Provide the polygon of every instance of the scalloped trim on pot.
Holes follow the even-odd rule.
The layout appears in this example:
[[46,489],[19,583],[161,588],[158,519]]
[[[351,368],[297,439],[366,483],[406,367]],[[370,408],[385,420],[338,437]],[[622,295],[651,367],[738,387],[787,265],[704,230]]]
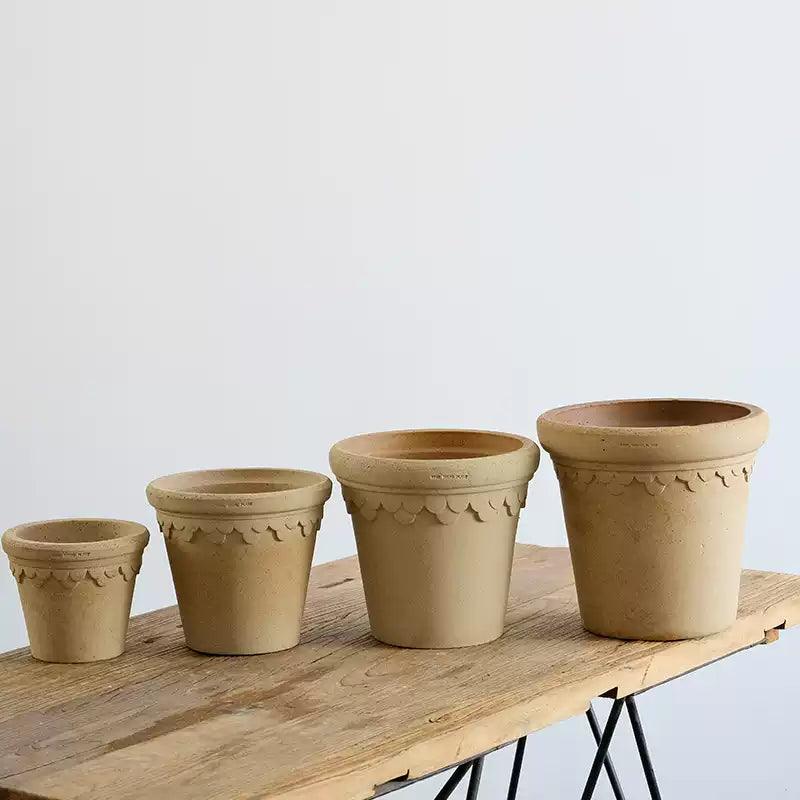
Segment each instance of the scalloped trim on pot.
[[198,533],[204,534],[204,540],[217,544],[224,544],[231,534],[238,533],[245,544],[253,545],[258,543],[264,535],[270,534],[274,541],[283,541],[289,536],[298,532],[305,538],[319,530],[323,516],[323,510],[321,506],[305,512],[285,515],[229,520],[221,519],[191,518],[157,512],[159,528],[166,538],[189,542],[195,541]]
[[660,495],[670,483],[679,482],[689,491],[696,492],[706,484],[719,479],[726,488],[741,480],[749,482],[753,469],[753,461],[743,463],[697,470],[646,472],[625,472],[575,468],[554,463],[556,473],[559,481],[572,483],[579,491],[584,491],[591,485],[599,485],[605,487],[611,495],[621,495],[627,487],[635,483],[642,484],[648,493],[652,496]]
[[470,509],[479,521],[486,522],[504,511],[510,516],[518,516],[521,508],[525,507],[528,487],[527,483],[499,491],[444,495],[408,495],[358,490],[342,485],[342,492],[348,511],[351,515],[358,513],[369,521],[374,520],[381,509],[392,515],[396,521],[403,525],[410,525],[414,523],[418,514],[424,509],[436,517],[441,524],[450,525],[463,513]]
[[109,565],[97,567],[72,569],[55,569],[48,567],[33,566],[18,564],[10,562],[11,573],[21,585],[26,578],[40,589],[51,577],[59,582],[64,588],[72,589],[83,580],[91,580],[97,587],[103,587],[109,580],[113,580],[121,576],[124,581],[130,581],[139,573],[141,566],[141,561],[134,563],[129,563],[118,565]]

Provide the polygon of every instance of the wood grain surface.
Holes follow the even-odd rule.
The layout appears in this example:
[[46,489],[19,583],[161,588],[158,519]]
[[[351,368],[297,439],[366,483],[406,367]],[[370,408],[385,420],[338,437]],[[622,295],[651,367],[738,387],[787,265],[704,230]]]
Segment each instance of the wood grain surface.
[[743,573],[739,620],[729,631],[700,640],[669,643],[626,642],[593,636],[581,628],[567,549],[517,545],[506,632],[499,641],[478,647],[443,651],[402,650],[371,640],[356,559],[350,558],[314,568],[300,647],[273,655],[237,657],[202,656],[185,648],[178,613],[174,606],[133,619],[126,654],[113,661],[87,665],[56,665],[34,662],[26,648],[0,657],[0,798],[51,798],[55,800],[242,800],[247,797],[292,800],[362,800],[387,780],[421,777],[585,710],[592,699],[609,691],[621,696],[642,690],[754,644],[776,638],[775,630],[797,624],[800,617],[800,577],[753,571]]

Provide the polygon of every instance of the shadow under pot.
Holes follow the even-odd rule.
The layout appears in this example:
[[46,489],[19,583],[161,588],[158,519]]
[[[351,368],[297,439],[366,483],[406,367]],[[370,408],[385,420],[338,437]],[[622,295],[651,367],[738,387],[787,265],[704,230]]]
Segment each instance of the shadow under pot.
[[330,464],[342,486],[342,492],[353,523],[371,630],[376,639],[394,645],[417,648],[447,648],[474,645],[494,640],[503,633],[518,516],[526,500],[528,484],[538,466],[539,449],[532,441],[516,435],[479,431],[441,430],[410,430],[359,435],[339,442],[330,450]]
[[289,649],[298,643],[315,541],[332,484],[325,475],[301,470],[253,468],[185,472],[156,479],[147,486],[147,499],[156,509],[159,526],[163,532],[187,645],[194,650],[212,654],[259,654]]
[[757,450],[767,438],[768,418],[762,409],[745,403],[680,399],[603,401],[554,409],[541,415],[537,424],[541,444],[551,455],[559,483],[583,625],[591,632],[610,637],[661,641],[702,637],[730,627],[736,619],[749,480]]
[[9,558],[11,570],[17,582],[32,654],[37,659],[48,662],[79,663],[110,659],[123,654],[136,575],[140,569],[143,551],[150,537],[146,527],[133,522],[105,519],[64,519],[28,523],[10,529],[2,536],[2,546]]

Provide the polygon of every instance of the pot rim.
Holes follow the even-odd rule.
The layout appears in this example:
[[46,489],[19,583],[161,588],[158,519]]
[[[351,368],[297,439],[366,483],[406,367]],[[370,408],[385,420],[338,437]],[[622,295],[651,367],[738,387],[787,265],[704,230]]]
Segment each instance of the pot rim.
[[[661,435],[685,436],[687,432],[700,429],[710,430],[727,428],[732,425],[745,424],[757,416],[767,414],[761,407],[746,402],[714,399],[694,398],[660,397],[662,398],[636,398],[594,401],[561,406],[546,411],[539,416],[537,423],[543,423],[560,429],[591,434],[621,434],[652,433],[657,432]],[[638,404],[656,404],[654,403],[685,404],[705,404],[713,406],[726,406],[739,409],[745,409],[746,413],[724,420],[677,425],[596,425],[562,421],[556,417],[572,410]]]
[[[146,493],[149,503],[158,510],[166,512],[231,516],[248,516],[295,511],[321,505],[331,496],[332,481],[322,473],[298,469],[266,467],[244,467],[195,470],[168,474],[155,479],[148,484]],[[250,482],[255,487],[275,486],[254,491],[241,491]],[[205,487],[215,487],[216,491],[201,491]],[[222,486],[228,486],[232,490],[220,491]]]
[[[399,462],[401,463],[429,461],[455,461],[472,462],[479,459],[488,459],[502,457],[526,449],[537,448],[535,442],[520,435],[497,431],[474,429],[422,428],[420,429],[403,429],[372,432],[355,435],[336,442],[333,446],[350,455],[354,455],[379,461]],[[517,445],[504,451],[495,453],[488,453],[478,456],[466,456],[450,458],[416,458],[409,456],[383,456],[372,453],[349,449],[348,445],[361,441],[376,441],[380,438],[402,435],[410,437],[421,436],[431,434],[477,436],[491,438],[495,440],[506,439],[512,440]]]
[[[146,526],[136,522],[121,519],[89,517],[85,518],[66,518],[42,520],[23,523],[6,530],[2,537],[2,546],[9,558],[40,559],[45,560],[68,557],[77,561],[90,560],[111,556],[141,553],[149,542],[149,532]],[[107,539],[67,541],[45,541],[24,538],[23,534],[28,531],[56,526],[84,526],[88,524],[98,527],[118,528],[121,532]]]
[[[421,428],[370,432],[346,438],[332,445],[329,456],[331,467],[341,484],[414,489],[430,493],[495,485],[502,486],[529,482],[538,467],[540,452],[536,442],[518,434],[476,429]],[[388,455],[382,455],[378,446],[381,442],[386,448],[393,446]],[[460,449],[471,454],[462,456],[455,455]],[[431,457],[413,454],[429,452]],[[437,449],[436,436],[441,438]],[[416,442],[417,437],[428,442]]]
[[[554,461],[563,465],[599,464],[666,469],[687,469],[694,466],[705,468],[712,464],[740,463],[742,459],[752,461],[755,453],[767,438],[769,423],[766,411],[752,404],[735,401],[684,398],[644,398],[640,399],[600,401],[564,406],[546,411],[536,420],[539,439]],[[603,425],[580,421],[582,416],[568,413],[599,407],[611,408],[625,405],[654,405],[652,420],[645,416],[642,421],[657,424]],[[682,419],[669,416],[670,406],[683,406],[691,413]],[[660,414],[666,420],[685,424],[658,424]]]

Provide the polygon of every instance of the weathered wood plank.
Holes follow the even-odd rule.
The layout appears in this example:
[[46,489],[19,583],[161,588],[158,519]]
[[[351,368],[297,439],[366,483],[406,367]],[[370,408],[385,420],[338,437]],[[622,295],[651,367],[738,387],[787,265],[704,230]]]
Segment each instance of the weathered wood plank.
[[244,657],[212,657],[193,653],[184,646],[176,609],[164,609],[132,620],[127,654],[114,661],[91,665],[51,665],[35,662],[25,649],[0,657],[0,798],[162,800],[265,798],[285,800],[354,800],[370,796],[375,786],[403,775],[419,777],[585,710],[592,698],[611,690],[623,695],[651,686],[776,635],[768,632],[800,621],[800,577],[749,571],[743,575],[739,620],[730,631],[698,641],[670,643],[623,642],[592,636],[581,629],[567,550],[520,545],[517,549],[506,633],[499,641],[479,647],[445,651],[402,650],[377,643],[370,637],[355,558],[319,566],[313,572],[301,646],[285,653]]

